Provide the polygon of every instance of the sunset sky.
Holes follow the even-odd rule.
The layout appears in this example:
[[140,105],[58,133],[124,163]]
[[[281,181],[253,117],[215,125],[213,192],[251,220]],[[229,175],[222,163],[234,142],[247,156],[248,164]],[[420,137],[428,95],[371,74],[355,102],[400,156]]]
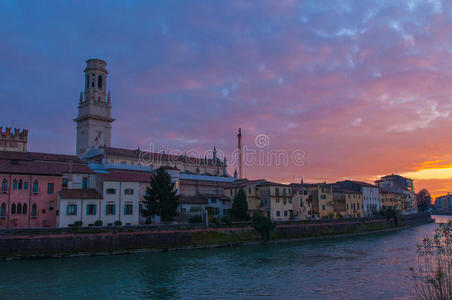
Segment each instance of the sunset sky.
[[[84,85],[83,69],[88,58],[106,59],[109,73],[108,85],[113,102],[113,146],[134,149],[138,147],[184,151],[197,150],[202,156],[215,145],[229,158],[236,147],[236,131],[241,126],[245,145],[268,157],[272,151],[284,151],[290,155],[303,152],[302,162],[277,165],[272,162],[245,166],[245,175],[249,178],[264,178],[280,182],[317,181],[331,181],[347,178],[372,181],[379,176],[396,173],[414,178],[416,189],[427,188],[434,196],[452,191],[452,19],[452,1],[362,1],[294,1],[290,0],[264,1],[0,1],[0,126],[10,126],[30,129],[28,150],[74,154],[75,150],[75,118],[79,94]],[[262,148],[255,146],[255,137],[265,135],[269,144]],[[235,164],[228,169],[233,174]]]

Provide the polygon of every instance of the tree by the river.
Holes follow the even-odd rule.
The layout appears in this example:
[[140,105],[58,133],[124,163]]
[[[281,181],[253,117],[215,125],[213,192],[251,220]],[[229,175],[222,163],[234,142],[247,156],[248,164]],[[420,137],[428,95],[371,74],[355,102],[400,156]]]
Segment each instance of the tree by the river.
[[233,219],[233,220],[240,221],[244,221],[248,220],[248,205],[246,197],[246,195],[243,189],[240,189],[236,195],[235,196],[233,200],[231,211],[231,215]]
[[143,215],[149,219],[154,215],[160,216],[160,220],[163,222],[171,220],[177,215],[177,210],[179,203],[179,196],[175,187],[175,183],[171,182],[171,177],[165,169],[161,167],[157,171],[155,175],[151,177],[151,181],[150,186],[146,189],[146,193],[144,196],[145,201],[143,209]]
[[431,198],[430,194],[427,189],[423,189],[418,193],[416,195],[416,200],[418,211],[424,211],[429,208],[431,207]]

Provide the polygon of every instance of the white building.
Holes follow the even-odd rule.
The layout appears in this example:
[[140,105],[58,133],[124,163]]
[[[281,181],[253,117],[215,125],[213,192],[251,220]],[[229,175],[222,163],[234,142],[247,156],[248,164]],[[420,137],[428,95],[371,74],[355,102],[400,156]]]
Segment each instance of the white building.
[[364,185],[362,185],[361,188],[363,199],[363,210],[364,216],[369,217],[374,215],[374,213],[379,212],[381,209],[381,203],[379,189],[375,186],[368,184]]
[[[59,206],[58,227],[79,226],[90,226],[95,225],[95,222],[101,220],[103,226],[137,225],[146,221],[141,215],[141,208],[143,204],[146,191],[153,175],[152,168],[126,165],[121,166],[123,169],[107,169],[109,166],[97,164],[89,166],[97,173],[92,178],[85,180],[80,180],[84,188],[69,188],[62,191],[59,196]],[[179,173],[177,169],[167,168],[167,171],[175,184],[177,190],[179,186]],[[139,167],[141,171],[135,170]]]
[[377,213],[381,210],[381,202],[379,190],[377,186],[364,182],[348,180],[340,181],[336,183],[342,188],[361,193],[363,198],[363,211],[364,217],[370,217]]
[[179,211],[183,214],[194,215],[206,210],[210,216],[217,217],[221,217],[230,215],[231,203],[231,199],[224,195],[216,194],[199,194],[192,196],[181,196],[179,202]]
[[81,226],[87,226],[94,225],[97,220],[101,220],[102,217],[100,208],[102,203],[102,196],[96,189],[90,188],[84,189],[63,189],[58,196],[58,210],[57,225],[58,227]]

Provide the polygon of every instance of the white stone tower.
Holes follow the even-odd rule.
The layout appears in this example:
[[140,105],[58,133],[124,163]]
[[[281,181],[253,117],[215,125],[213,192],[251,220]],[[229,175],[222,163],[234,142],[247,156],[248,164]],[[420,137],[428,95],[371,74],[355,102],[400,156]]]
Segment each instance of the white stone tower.
[[106,62],[98,59],[88,59],[85,71],[85,91],[80,93],[80,98],[78,108],[78,116],[74,120],[77,124],[77,131],[76,152],[77,156],[82,157],[89,150],[93,148],[98,148],[102,146],[111,146],[111,129],[113,120],[111,117],[111,105],[110,92],[106,93],[107,79]]

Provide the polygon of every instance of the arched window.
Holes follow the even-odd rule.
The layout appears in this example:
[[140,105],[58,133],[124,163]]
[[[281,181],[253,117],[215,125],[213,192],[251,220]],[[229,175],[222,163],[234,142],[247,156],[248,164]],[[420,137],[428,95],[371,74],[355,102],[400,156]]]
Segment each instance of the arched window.
[[22,207],[22,214],[27,214],[27,205],[25,202]]
[[3,203],[2,204],[0,207],[0,218],[5,218],[6,216],[6,205],[7,204]]
[[13,182],[13,187],[12,185],[13,190],[16,190],[18,185],[18,183],[17,179],[14,179]]
[[23,187],[23,183],[22,179],[20,179],[18,184],[18,188],[20,191]]
[[28,181],[24,181],[23,189],[24,188],[26,190],[28,190]]
[[16,212],[16,206],[14,202],[11,207],[11,214],[15,214]]
[[35,218],[37,215],[37,206],[35,203],[32,205],[31,212],[31,217]]
[[8,182],[6,178],[2,180],[2,185],[1,190],[4,194],[5,193],[8,191]]
[[17,214],[21,214],[22,212],[22,205],[19,203],[17,206],[16,212]]
[[102,77],[100,74],[98,77],[98,88],[101,89],[102,87]]
[[37,194],[39,190],[39,185],[37,180],[35,179],[33,183],[33,193]]

